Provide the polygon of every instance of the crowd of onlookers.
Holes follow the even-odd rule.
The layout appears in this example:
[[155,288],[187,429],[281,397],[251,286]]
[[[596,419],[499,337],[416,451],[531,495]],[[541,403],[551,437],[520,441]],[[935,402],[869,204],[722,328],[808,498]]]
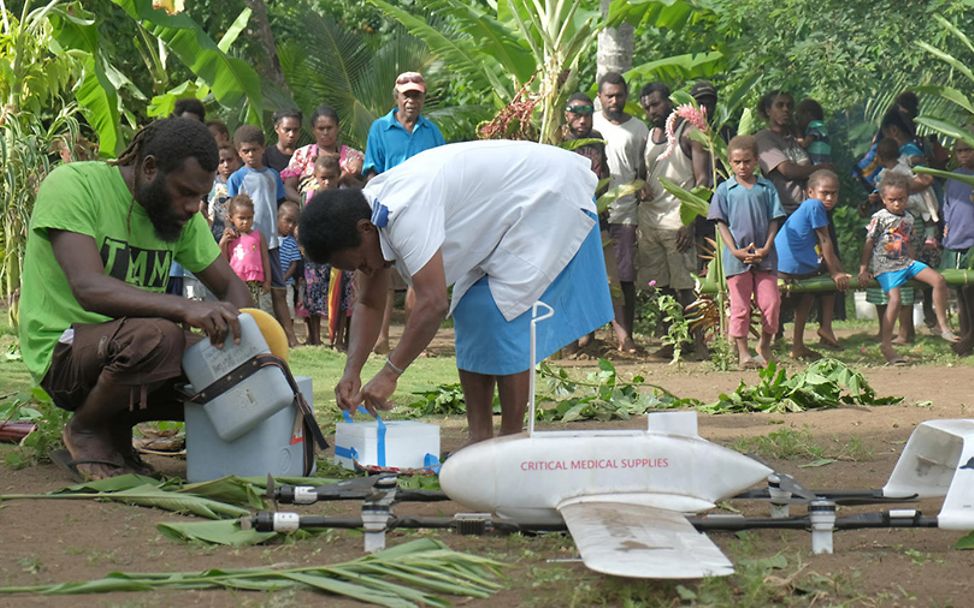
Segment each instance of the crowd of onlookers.
[[[832,278],[838,292],[852,286],[866,287],[866,301],[877,306],[883,355],[892,365],[904,362],[892,345],[914,340],[913,304],[922,300],[928,327],[965,355],[973,349],[969,288],[958,289],[959,337],[952,332],[946,320],[947,285],[938,268],[967,269],[974,240],[974,209],[970,186],[954,179],[939,183],[914,169],[922,165],[974,175],[974,151],[962,141],[955,143],[954,160],[935,138],[917,137],[918,99],[912,92],[901,94],[884,116],[869,149],[852,171],[869,193],[858,207],[866,232],[860,268],[843,269],[831,212],[842,197],[824,110],[814,99],[795,100],[789,92],[775,90],[763,95],[756,109],[766,126],[754,135],[731,136],[728,127],[714,124],[718,93],[712,82],[698,81],[688,90],[696,104],[674,107],[668,85],[656,82],[642,87],[637,98],[646,120],[626,113],[630,84],[618,73],[607,73],[598,80],[598,104],[581,92],[570,96],[565,107],[563,140],[589,139],[573,149],[591,160],[591,169],[603,181],[598,194],[610,199],[602,218],[606,257],[616,310],[613,328],[619,351],[637,353],[633,334],[640,293],[648,287],[672,295],[685,307],[696,299],[695,287],[705,270],[706,238],[717,234],[724,247],[720,262],[730,298],[729,332],[743,367],[761,367],[771,358],[771,343],[781,332],[783,314],[794,319],[789,355],[800,360],[822,356],[805,344],[805,324],[817,309],[819,350],[841,348],[832,326],[836,293],[802,294],[781,298],[778,280],[796,281],[822,275]],[[220,146],[220,165],[213,188],[202,209],[230,266],[248,285],[255,300],[281,320],[292,345],[298,343],[292,323],[299,318],[306,324],[307,344],[329,343],[344,349],[356,290],[353,276],[303,258],[296,234],[301,209],[322,189],[356,187],[418,153],[445,142],[437,126],[422,115],[427,85],[420,74],[406,71],[394,84],[395,108],[372,124],[364,153],[341,144],[339,115],[328,106],[317,107],[309,122],[316,142],[297,148],[304,116],[298,111],[278,112],[274,118],[275,144],[268,145],[260,128],[244,124],[231,135],[221,121],[206,122]],[[661,180],[689,190],[699,186],[715,189],[708,215],[685,225],[680,200]],[[198,281],[174,265],[170,289],[194,297],[206,297]],[[390,292],[384,328],[375,349],[381,353],[389,350],[388,327],[394,292],[407,290],[399,281]],[[181,100],[173,114],[205,120],[204,109],[196,100]],[[752,354],[748,347],[752,306],[762,313],[757,352]],[[727,148],[726,164],[713,162],[707,138],[722,138]],[[696,357],[707,353],[700,331],[689,346]],[[595,336],[589,335],[568,350],[585,349]],[[672,346],[650,355],[669,360]],[[412,297],[404,297],[408,316]]]
[[[970,186],[954,178],[937,185],[932,177],[913,170],[920,166],[946,169],[950,156],[935,138],[917,137],[918,98],[911,92],[902,93],[885,114],[869,149],[853,170],[869,196],[858,206],[866,231],[860,267],[846,272],[841,265],[832,213],[840,198],[840,179],[832,160],[832,148],[823,109],[813,98],[796,102],[788,91],[772,90],[760,99],[757,109],[766,126],[753,135],[731,136],[726,126],[714,124],[717,90],[709,81],[694,82],[689,92],[697,104],[674,107],[669,88],[664,83],[648,83],[638,94],[647,122],[625,112],[630,86],[619,73],[607,73],[598,82],[599,110],[585,94],[571,95],[565,111],[565,139],[599,139],[576,149],[592,160],[592,171],[607,179],[611,199],[604,225],[609,245],[606,251],[612,279],[617,282],[615,331],[620,351],[636,351],[632,335],[639,291],[648,287],[670,293],[686,306],[694,299],[695,275],[703,275],[703,237],[717,233],[724,249],[720,260],[730,302],[728,332],[743,367],[763,367],[770,358],[772,341],[782,334],[782,312],[793,315],[794,327],[789,355],[806,361],[822,355],[805,345],[804,328],[818,300],[819,348],[834,350],[841,348],[832,327],[836,293],[854,285],[867,288],[867,300],[878,308],[882,354],[890,364],[905,364],[893,345],[914,340],[913,304],[922,297],[928,328],[952,344],[957,354],[968,354],[973,346],[969,288],[958,289],[959,337],[951,331],[946,318],[947,284],[939,268],[967,269],[974,240],[974,209]],[[679,196],[663,186],[662,178],[688,191],[699,185],[714,189],[708,216],[685,226]],[[799,281],[822,275],[832,278],[834,292],[781,297],[778,280]],[[954,148],[956,171],[969,174],[974,167],[974,154],[962,140]],[[753,306],[761,311],[758,351],[752,355],[747,343]],[[706,138],[721,138],[726,143],[727,163],[713,163]],[[699,335],[694,336],[694,354],[703,354],[704,346]],[[641,190],[617,190],[645,178]],[[671,346],[653,354],[666,360],[673,355]]]
[[[260,127],[244,124],[231,135],[226,125],[219,121],[206,122],[219,147],[220,161],[212,190],[200,207],[232,269],[247,284],[255,303],[275,316],[284,328],[291,346],[298,344],[293,322],[301,318],[306,325],[306,345],[321,345],[325,340],[341,351],[347,347],[349,323],[355,296],[354,275],[306,259],[298,245],[297,232],[301,209],[321,190],[362,186],[364,182],[424,150],[445,143],[437,126],[421,115],[427,86],[421,74],[407,71],[397,77],[393,91],[395,107],[370,127],[365,153],[340,143],[340,119],[335,109],[324,105],[316,108],[309,121],[316,142],[297,148],[304,116],[297,110],[277,112],[273,120],[277,141],[269,146]],[[206,299],[206,289],[189,273],[174,263],[169,284],[169,292]],[[197,99],[185,99],[176,103],[173,115],[205,121],[205,109]],[[376,349],[378,353],[388,350],[389,311]],[[405,289],[405,283],[396,283],[395,288]],[[411,299],[406,295],[407,314]]]

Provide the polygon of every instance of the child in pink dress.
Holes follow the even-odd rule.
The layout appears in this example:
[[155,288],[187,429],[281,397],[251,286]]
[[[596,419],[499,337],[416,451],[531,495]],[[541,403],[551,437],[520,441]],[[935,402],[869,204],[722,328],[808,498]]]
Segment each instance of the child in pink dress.
[[262,294],[270,293],[271,283],[270,260],[266,241],[263,235],[253,227],[254,215],[254,204],[248,195],[240,194],[230,200],[227,207],[227,213],[230,226],[226,227],[219,243],[221,250],[237,276],[247,284],[255,305],[260,305]]

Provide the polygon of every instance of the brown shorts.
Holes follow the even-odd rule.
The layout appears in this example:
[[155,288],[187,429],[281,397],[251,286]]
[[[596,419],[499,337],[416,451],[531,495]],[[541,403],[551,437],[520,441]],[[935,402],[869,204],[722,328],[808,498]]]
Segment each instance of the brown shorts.
[[613,246],[617,267],[617,277],[620,282],[634,282],[636,278],[636,252],[637,248],[636,225],[609,223],[607,232],[613,241]]
[[122,318],[100,324],[73,324],[74,338],[71,344],[58,343],[55,348],[51,365],[41,384],[56,405],[71,412],[80,407],[93,387],[100,380],[130,387],[129,409],[143,409],[158,402],[170,405],[178,396],[173,387],[178,383],[185,382],[181,366],[182,354],[186,347],[195,343],[201,338],[184,330],[174,322],[159,318]]

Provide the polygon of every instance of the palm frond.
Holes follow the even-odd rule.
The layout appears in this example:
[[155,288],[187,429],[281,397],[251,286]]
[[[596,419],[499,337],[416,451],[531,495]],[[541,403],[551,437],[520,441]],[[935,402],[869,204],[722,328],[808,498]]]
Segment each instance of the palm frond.
[[409,33],[424,41],[433,53],[448,62],[453,70],[459,71],[479,89],[485,89],[492,86],[486,74],[487,70],[498,69],[497,65],[486,65],[485,56],[480,50],[476,41],[467,36],[448,36],[441,30],[432,26],[423,18],[382,0],[369,0],[369,2],[378,8],[390,18],[396,20],[405,27]]

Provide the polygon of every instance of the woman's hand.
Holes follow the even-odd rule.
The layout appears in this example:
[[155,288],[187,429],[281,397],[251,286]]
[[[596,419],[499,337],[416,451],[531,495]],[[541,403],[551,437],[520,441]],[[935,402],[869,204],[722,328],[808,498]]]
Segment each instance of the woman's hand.
[[393,405],[389,400],[397,387],[398,375],[383,367],[363,388],[360,393],[360,402],[374,417],[376,414],[376,410],[391,410]]
[[354,411],[360,403],[357,399],[360,393],[361,385],[361,379],[358,373],[346,371],[335,388],[336,402],[340,409],[347,411]]

